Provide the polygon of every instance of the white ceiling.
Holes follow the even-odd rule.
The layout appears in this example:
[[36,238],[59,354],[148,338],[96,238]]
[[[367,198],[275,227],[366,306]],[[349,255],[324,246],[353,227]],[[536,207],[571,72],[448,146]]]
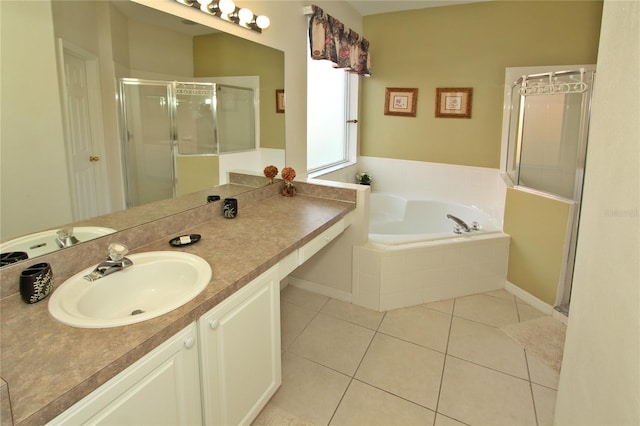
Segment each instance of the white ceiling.
[[426,8],[431,7],[449,6],[453,5],[478,2],[483,1],[491,1],[489,0],[410,0],[406,1],[384,0],[346,0],[351,6],[363,16],[391,12]]

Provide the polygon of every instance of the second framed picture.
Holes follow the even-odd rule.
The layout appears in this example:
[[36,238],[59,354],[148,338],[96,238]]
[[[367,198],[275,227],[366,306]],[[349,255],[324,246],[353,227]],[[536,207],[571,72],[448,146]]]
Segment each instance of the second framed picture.
[[436,88],[435,113],[435,117],[444,118],[471,118],[472,96],[473,92],[473,88]]
[[418,88],[386,88],[385,97],[384,114],[389,115],[413,117],[416,117],[417,100]]

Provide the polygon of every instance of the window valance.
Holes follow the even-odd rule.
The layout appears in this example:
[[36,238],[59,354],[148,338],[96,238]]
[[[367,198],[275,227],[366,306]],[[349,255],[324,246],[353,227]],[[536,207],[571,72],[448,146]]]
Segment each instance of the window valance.
[[370,76],[370,66],[369,41],[362,37],[354,31],[345,27],[343,23],[326,13],[318,6],[312,5],[313,13],[309,22],[309,35],[311,58],[319,60],[328,60],[334,63],[335,67],[344,69],[365,76]]

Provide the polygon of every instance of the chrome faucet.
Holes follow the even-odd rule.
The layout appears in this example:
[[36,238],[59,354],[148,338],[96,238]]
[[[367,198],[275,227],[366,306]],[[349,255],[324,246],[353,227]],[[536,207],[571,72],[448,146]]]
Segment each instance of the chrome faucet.
[[[471,230],[469,227],[464,221],[457,217],[450,214],[447,214],[447,218],[452,220],[461,228],[466,232],[470,232]],[[458,233],[462,233],[460,232],[455,232]]]
[[80,242],[73,234],[73,227],[64,227],[56,232],[57,236],[55,241],[59,248],[69,247],[76,244]]
[[128,253],[128,249],[124,244],[112,243],[109,246],[109,255],[107,259],[95,267],[95,269],[90,273],[84,276],[84,279],[92,282],[118,271],[120,271],[133,265],[133,262],[124,256]]

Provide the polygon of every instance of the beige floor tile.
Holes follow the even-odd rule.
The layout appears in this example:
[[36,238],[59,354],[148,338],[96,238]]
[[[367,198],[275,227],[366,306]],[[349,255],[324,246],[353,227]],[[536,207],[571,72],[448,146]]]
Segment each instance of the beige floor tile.
[[458,421],[449,417],[443,415],[437,412],[435,421],[434,426],[465,426],[466,424]]
[[371,344],[356,374],[356,378],[371,385],[431,409],[435,410],[437,402],[444,361],[444,354],[433,350],[386,335],[378,333]]
[[375,332],[357,325],[325,314],[319,313],[289,347],[289,351],[298,354],[323,365],[348,375],[353,376],[367,349]]
[[524,380],[455,358],[447,355],[438,412],[469,424],[478,425],[535,425],[536,421],[529,382]]
[[525,354],[521,346],[510,338],[498,328],[461,318],[453,317],[447,352],[448,354],[528,380],[529,379]]
[[516,300],[514,295],[503,289],[499,289],[501,290],[496,290],[483,293],[481,294],[483,294],[503,299],[511,301],[515,301]]
[[561,374],[541,361],[533,355],[527,352],[526,356],[529,369],[530,378],[532,382],[556,390],[558,389],[559,377]]
[[283,300],[280,305],[281,315],[281,347],[286,350],[294,340],[317,314],[317,312],[309,309],[303,308]]
[[365,425],[369,426],[380,425],[388,426],[395,425],[429,425],[433,424],[435,413],[427,409],[353,379],[349,387],[332,420],[330,425]]
[[536,412],[539,426],[549,426],[553,425],[554,414],[557,395],[557,391],[541,386],[532,383],[533,398],[534,398]]
[[507,300],[482,294],[475,295],[462,297],[456,299],[454,310],[454,316],[460,317],[471,320],[484,323],[496,327],[519,322],[515,303]]
[[320,311],[329,299],[329,297],[308,291],[289,285],[281,291],[281,300],[284,300],[302,307],[316,311]]
[[271,404],[267,404],[250,425],[257,426],[314,426],[311,422],[305,421],[289,412]]
[[327,425],[347,388],[350,378],[331,369],[322,366],[291,353],[285,352],[282,359],[282,385],[268,403],[294,415],[304,421],[319,425]]
[[446,348],[449,331],[451,316],[431,309],[426,309],[421,306],[411,307],[388,311],[385,316],[379,329],[380,332],[433,349],[444,352]]
[[356,305],[344,302],[334,299],[330,299],[324,306],[321,312],[328,314],[333,316],[359,325],[376,331],[385,313],[375,311]]
[[534,319],[541,317],[546,316],[546,314],[527,304],[521,301],[517,303],[518,314],[519,313],[520,322],[522,322]]
[[422,306],[444,313],[451,315],[453,311],[454,299],[447,299],[445,300],[427,303]]

